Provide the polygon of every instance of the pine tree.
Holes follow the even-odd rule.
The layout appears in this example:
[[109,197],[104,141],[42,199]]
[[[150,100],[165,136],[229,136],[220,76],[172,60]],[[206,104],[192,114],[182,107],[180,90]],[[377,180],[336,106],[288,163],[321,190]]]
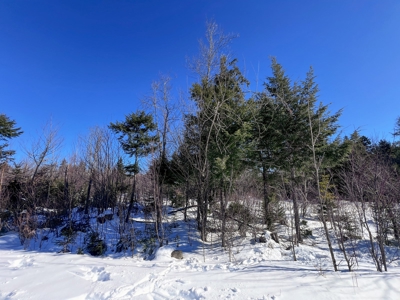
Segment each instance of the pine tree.
[[133,176],[133,185],[126,220],[127,223],[130,217],[130,213],[133,207],[136,195],[136,175],[140,172],[139,162],[139,158],[146,156],[152,151],[157,140],[157,136],[151,134],[156,128],[151,115],[147,114],[143,111],[138,111],[138,112],[127,115],[124,122],[111,123],[108,127],[118,135],[118,139],[125,153],[134,159],[133,164],[129,164],[125,166],[126,171]]

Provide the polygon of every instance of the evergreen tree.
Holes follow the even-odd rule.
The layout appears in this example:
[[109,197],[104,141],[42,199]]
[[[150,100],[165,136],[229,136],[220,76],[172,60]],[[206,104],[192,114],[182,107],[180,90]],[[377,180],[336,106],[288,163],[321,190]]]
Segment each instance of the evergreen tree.
[[0,114],[0,164],[4,163],[6,161],[12,157],[14,155],[15,151],[11,150],[6,150],[6,148],[10,145],[6,142],[10,139],[18,136],[23,133],[20,128],[16,127],[16,122],[8,117],[4,114]]
[[340,112],[330,115],[328,111],[328,106],[321,104],[316,108],[318,88],[314,81],[314,76],[311,68],[302,84],[292,83],[290,79],[285,73],[281,65],[273,57],[272,62],[272,76],[267,78],[264,91],[258,95],[255,100],[258,107],[257,121],[253,127],[257,145],[258,160],[263,172],[264,190],[264,204],[266,211],[266,218],[267,224],[271,225],[268,220],[270,214],[268,188],[267,182],[269,173],[278,171],[288,177],[290,183],[289,196],[293,202],[296,236],[298,242],[302,241],[300,230],[300,221],[297,189],[305,176],[311,176],[310,169],[313,165],[313,155],[312,146],[314,147],[316,159],[319,167],[335,163],[342,153],[339,148],[339,140],[330,141],[338,127],[337,122]]
[[277,63],[275,59],[272,59],[272,68],[273,76],[267,78],[267,82],[264,83],[265,89],[263,92],[257,94],[254,99],[257,110],[256,109],[255,117],[252,128],[255,145],[254,160],[258,162],[262,175],[263,182],[264,220],[268,227],[271,229],[273,221],[272,211],[270,206],[269,179],[272,173],[282,169],[282,162],[285,162],[284,152],[280,149],[285,146],[285,135],[282,129],[288,125],[287,119],[287,115],[291,113],[290,108],[287,104],[293,96],[293,92],[290,80],[285,74],[283,68]]
[[320,178],[320,172],[322,164],[332,157],[331,150],[336,148],[334,144],[330,144],[328,139],[335,133],[338,127],[337,120],[340,115],[340,112],[330,116],[327,112],[327,106],[320,104],[318,108],[314,108],[317,100],[318,87],[314,82],[314,77],[312,67],[303,82],[300,97],[301,101],[307,103],[308,112],[308,121],[310,137],[310,149],[312,153],[312,161],[317,188],[318,198],[320,205],[320,218],[323,224],[325,235],[330,253],[334,270],[337,271],[337,265],[333,250],[325,216],[323,211],[323,207],[326,203],[324,196],[323,189],[321,189]]
[[134,159],[133,164],[126,165],[125,169],[129,174],[133,175],[133,186],[126,218],[126,222],[129,222],[130,213],[133,207],[136,195],[136,175],[140,172],[139,162],[139,158],[148,155],[154,148],[154,144],[157,140],[157,136],[151,134],[156,128],[151,115],[147,114],[143,111],[138,111],[138,112],[127,115],[124,122],[117,122],[109,124],[109,128],[118,134],[118,139],[125,153]]
[[20,128],[16,127],[16,122],[8,117],[4,114],[0,114],[0,173],[0,201],[2,198],[2,191],[4,172],[4,166],[12,157],[16,152],[13,150],[7,150],[6,148],[9,146],[8,141],[12,138],[16,137],[23,133]]
[[185,140],[188,145],[186,149],[188,154],[190,153],[192,163],[198,189],[198,222],[203,240],[207,239],[205,229],[209,204],[211,199],[211,190],[219,189],[221,214],[224,219],[226,204],[226,192],[232,188],[233,179],[239,174],[245,161],[244,156],[247,148],[245,144],[248,138],[249,125],[247,119],[246,104],[242,87],[248,83],[241,73],[234,60],[228,64],[226,57],[221,56],[219,71],[212,77],[203,77],[200,83],[195,83],[191,90],[191,97],[197,105],[197,113],[185,116]]
[[220,210],[221,222],[221,232],[222,246],[224,247],[226,243],[225,239],[227,206],[229,197],[233,190],[234,181],[241,173],[244,169],[247,162],[246,158],[248,155],[249,148],[248,139],[250,126],[248,121],[249,117],[247,103],[244,97],[243,86],[248,85],[248,81],[245,79],[236,65],[236,59],[228,64],[225,57],[222,57],[220,64],[220,70],[214,80],[214,101],[220,103],[220,107],[216,112],[217,115],[214,129],[212,133],[212,139],[210,155],[210,162],[213,167],[211,171],[214,185],[219,191]]
[[295,226],[297,241],[301,242],[299,211],[296,192],[296,183],[299,172],[310,158],[308,144],[307,145],[309,134],[307,116],[307,108],[306,104],[302,103],[299,98],[300,88],[297,84],[292,84],[290,79],[285,73],[281,65],[273,57],[271,66],[272,70],[272,76],[267,78],[264,92],[258,95],[256,101],[259,111],[254,128],[255,136],[257,143],[258,160],[263,174],[264,189],[264,198],[265,220],[269,227],[273,226],[270,205],[270,196],[268,192],[268,183],[269,173],[274,172],[285,172],[285,176],[289,176],[291,185],[289,193],[294,207]]

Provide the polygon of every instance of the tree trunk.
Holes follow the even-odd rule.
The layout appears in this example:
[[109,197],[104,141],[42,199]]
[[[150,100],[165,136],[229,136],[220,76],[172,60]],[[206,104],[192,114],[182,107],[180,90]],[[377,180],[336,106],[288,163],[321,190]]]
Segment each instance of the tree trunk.
[[321,194],[319,170],[320,164],[319,166],[317,162],[316,151],[315,145],[316,147],[316,140],[314,136],[313,129],[313,124],[311,118],[311,114],[310,101],[308,101],[308,110],[309,124],[311,140],[311,148],[313,157],[313,161],[315,172],[315,176],[317,185],[318,197],[321,207],[321,221],[322,221],[328,246],[330,253],[333,266],[335,272],[338,270],[336,260],[334,254],[330,237],[325,218],[322,207],[323,207],[323,200]]
[[185,223],[187,220],[187,212],[189,200],[189,181],[187,180],[186,179],[185,195],[185,201],[184,218]]
[[4,174],[5,164],[4,165],[0,165],[1,170],[0,181],[0,202],[1,204],[2,196],[2,192],[3,178]]
[[337,270],[337,265],[333,250],[331,240],[329,234],[328,228],[326,222],[325,217],[323,213],[323,211],[321,208],[321,218],[323,225],[327,242],[331,257],[334,269],[335,272],[339,270]]
[[264,211],[265,213],[264,219],[265,223],[266,224],[268,229],[270,229],[272,224],[270,209],[268,186],[268,178],[267,169],[265,165],[262,166],[263,184]]
[[[382,267],[379,260],[378,255],[377,255],[375,250],[374,239],[367,222],[367,219],[365,215],[365,210],[363,211],[364,223],[365,224],[368,234],[369,238],[371,255],[375,263],[377,270],[377,271],[382,272]],[[365,209],[365,207],[362,208]]]
[[294,195],[293,201],[294,219],[295,223],[296,241],[297,246],[299,244],[297,243],[302,243],[303,241],[301,234],[300,227],[300,220],[299,211],[298,202],[296,198],[296,195]]
[[226,230],[226,204],[224,200],[223,189],[222,185],[222,180],[221,178],[220,195],[220,204],[221,222],[221,246],[224,247],[226,246],[225,236]]
[[300,218],[299,209],[296,191],[295,182],[295,174],[293,169],[292,168],[291,175],[292,185],[291,192],[291,196],[293,204],[294,218],[295,223],[296,243],[298,246],[298,243],[302,243],[303,242],[300,229]]
[[397,218],[395,216],[393,212],[393,208],[391,207],[387,209],[389,216],[393,226],[393,230],[394,236],[397,241],[399,241],[400,237],[399,231]]
[[85,210],[84,214],[87,215],[88,215],[89,207],[90,195],[92,183],[93,179],[92,181],[92,176],[91,174],[89,181],[88,187],[86,200],[85,203]]
[[201,192],[200,190],[197,194],[197,214],[196,218],[197,224],[197,228],[200,232],[201,230],[201,219],[202,203],[202,197]]
[[[157,231],[160,232],[162,224],[162,211],[163,203],[162,194],[163,192],[162,185],[157,186],[159,187],[156,186],[156,192],[157,194],[155,198],[156,219],[157,227]],[[159,239],[162,240],[160,236],[159,235]]]
[[387,272],[386,255],[384,247],[384,238],[382,235],[378,237],[378,241],[379,247],[381,254],[381,259],[382,265],[384,269],[385,272]]
[[134,200],[135,202],[136,190],[136,174],[134,174],[133,179],[133,183],[131,195],[127,213],[126,217],[125,222],[128,223],[130,218],[130,214],[133,208]]
[[202,197],[203,197],[201,205],[201,237],[202,241],[207,241],[207,227],[206,229],[207,223],[207,216],[209,199],[209,192],[207,188],[202,192]]

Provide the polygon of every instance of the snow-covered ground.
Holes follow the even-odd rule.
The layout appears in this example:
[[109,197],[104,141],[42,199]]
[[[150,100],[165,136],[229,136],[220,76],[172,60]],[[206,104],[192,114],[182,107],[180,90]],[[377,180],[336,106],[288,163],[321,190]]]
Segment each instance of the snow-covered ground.
[[[360,252],[359,265],[354,272],[347,272],[343,261],[338,272],[333,272],[331,267],[329,253],[321,236],[316,236],[321,232],[319,222],[308,222],[315,236],[311,243],[306,243],[296,248],[297,261],[293,261],[292,254],[284,245],[275,243],[266,232],[266,243],[255,243],[250,237],[239,240],[231,250],[231,256],[215,243],[201,244],[187,222],[174,220],[180,225],[174,229],[176,237],[168,245],[158,249],[152,260],[144,260],[141,255],[116,254],[109,251],[105,257],[93,257],[88,254],[81,255],[68,253],[58,253],[55,249],[60,249],[50,237],[40,249],[37,245],[24,250],[16,233],[10,232],[0,237],[0,299],[241,299],[393,299],[400,300],[400,268],[397,262],[390,264],[388,272],[381,273],[377,272],[371,260]],[[182,250],[184,255],[182,260],[171,259],[171,252],[176,249]]]

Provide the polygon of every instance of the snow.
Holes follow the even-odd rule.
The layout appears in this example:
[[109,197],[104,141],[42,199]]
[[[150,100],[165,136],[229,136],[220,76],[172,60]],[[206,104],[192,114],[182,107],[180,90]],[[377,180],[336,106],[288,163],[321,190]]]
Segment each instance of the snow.
[[[39,247],[39,242],[31,240],[30,247],[22,246],[16,233],[10,232],[0,237],[0,299],[173,299],[271,299],[275,300],[292,299],[400,299],[400,267],[396,261],[389,265],[388,272],[380,273],[376,271],[361,242],[359,265],[354,272],[348,272],[344,262],[340,263],[339,272],[332,271],[329,253],[322,237],[321,223],[309,221],[308,225],[316,236],[295,248],[298,261],[293,261],[292,252],[282,242],[278,244],[270,238],[269,232],[265,232],[266,243],[256,243],[249,236],[237,241],[230,254],[215,243],[201,243],[192,223],[174,219],[177,224],[170,233],[172,242],[160,248],[147,261],[143,255],[126,253],[116,254],[109,249],[104,257],[93,257],[88,254],[80,255],[76,254],[76,245],[74,253],[59,253],[60,247],[55,243],[56,239],[50,238]],[[184,257],[181,261],[171,257],[171,252],[176,249],[182,250]],[[112,221],[108,221],[102,225],[105,232],[113,226]],[[341,253],[336,252],[338,261]]]

